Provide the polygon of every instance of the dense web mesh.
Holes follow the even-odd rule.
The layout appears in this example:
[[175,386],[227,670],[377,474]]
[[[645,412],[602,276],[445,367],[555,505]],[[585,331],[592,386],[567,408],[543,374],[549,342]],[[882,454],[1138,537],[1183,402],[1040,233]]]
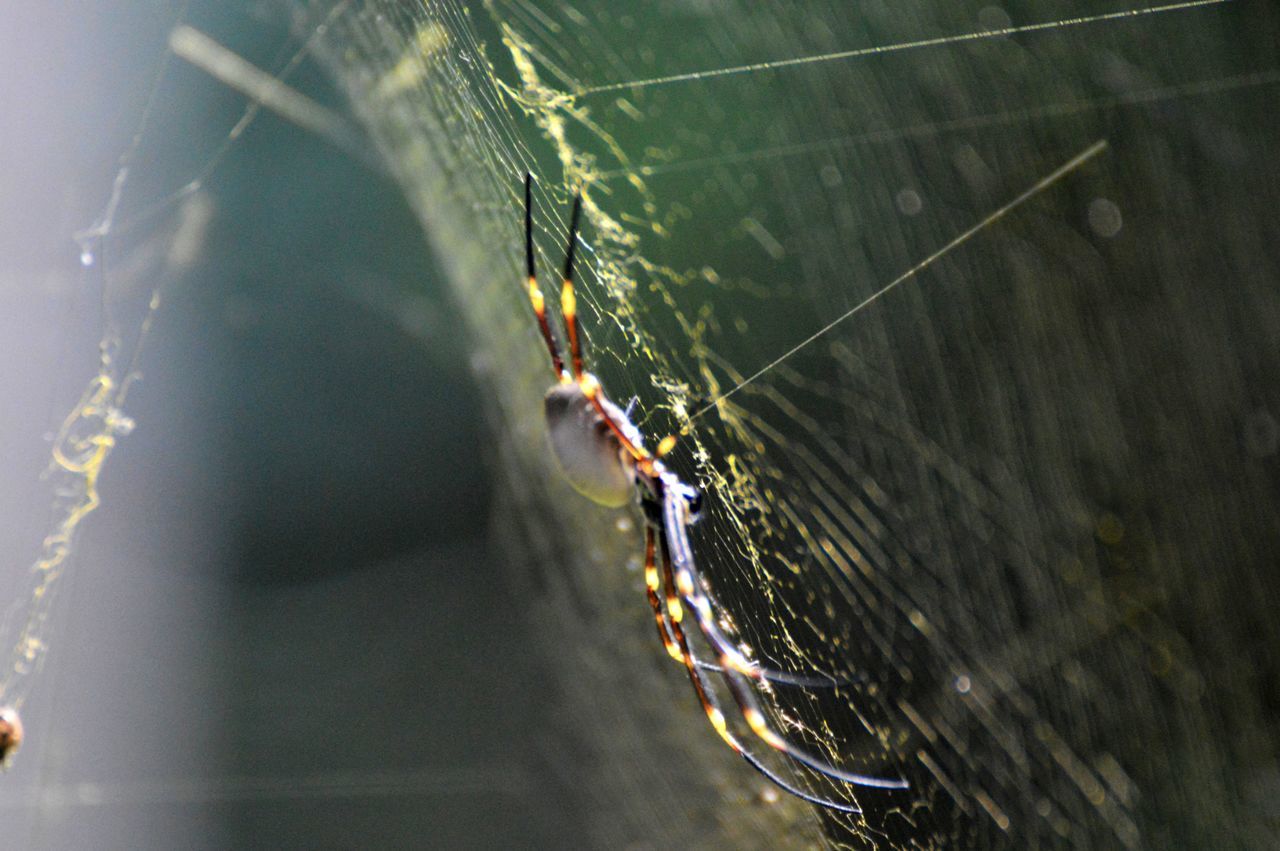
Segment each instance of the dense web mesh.
[[[1233,108],[1273,96],[1280,72],[1254,60],[1276,36],[1274,15],[1243,27],[1237,3],[1184,3],[1136,10],[1113,3],[912,2],[726,3],[351,2],[294,4],[297,32],[346,93],[356,119],[417,210],[464,314],[491,416],[492,466],[505,485],[498,526],[511,538],[512,573],[560,668],[561,726],[548,761],[582,803],[595,839],[773,846],[825,837],[857,848],[1200,847],[1250,843],[1276,827],[1252,804],[1275,783],[1275,583],[1263,583],[1233,623],[1236,596],[1278,551],[1273,487],[1276,480],[1275,263],[1257,229],[1231,212],[1232,197],[1251,188],[1280,197],[1274,170],[1260,174],[1269,127],[1235,118]],[[817,813],[783,798],[720,744],[657,643],[641,591],[639,515],[593,507],[562,482],[546,449],[541,396],[554,380],[522,287],[521,176],[535,172],[534,225],[544,289],[555,291],[572,193],[585,191],[578,298],[590,364],[615,402],[638,399],[636,422],[650,439],[683,433],[670,465],[708,496],[690,541],[728,628],[753,658],[787,671],[830,673],[840,689],[764,688],[775,726],[838,767],[910,782],[903,792],[843,786],[755,748],[777,772],[812,793],[862,807],[863,814]],[[738,384],[1087,150],[1088,159],[910,279],[739,389]]]

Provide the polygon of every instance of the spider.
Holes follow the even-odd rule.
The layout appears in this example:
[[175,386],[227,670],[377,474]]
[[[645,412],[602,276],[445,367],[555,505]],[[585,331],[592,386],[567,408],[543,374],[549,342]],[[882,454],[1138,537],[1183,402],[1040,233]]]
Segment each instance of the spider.
[[[889,789],[908,788],[905,780],[875,777],[838,769],[790,742],[769,725],[752,684],[766,682],[807,687],[841,685],[838,680],[770,670],[750,661],[718,625],[715,605],[694,560],[688,531],[699,517],[703,494],[666,467],[660,459],[675,447],[676,436],[666,436],[652,452],[646,448],[644,436],[630,419],[637,399],[622,410],[608,398],[596,377],[585,369],[573,279],[576,243],[582,204],[581,192],[574,194],[560,301],[570,360],[566,366],[550,324],[535,270],[532,218],[532,174],[525,173],[524,222],[527,291],[558,382],[545,395],[545,416],[552,451],[568,482],[585,497],[614,509],[638,501],[644,520],[645,544],[644,574],[647,594],[662,645],[673,659],[683,664],[707,718],[722,740],[772,783],[803,800],[835,810],[859,814],[860,808],[811,794],[792,785],[768,767],[736,738],[705,675],[720,675],[748,728],[767,745],[826,777],[856,786]],[[718,664],[701,661],[692,654],[683,624],[689,611],[698,629],[716,655]]]

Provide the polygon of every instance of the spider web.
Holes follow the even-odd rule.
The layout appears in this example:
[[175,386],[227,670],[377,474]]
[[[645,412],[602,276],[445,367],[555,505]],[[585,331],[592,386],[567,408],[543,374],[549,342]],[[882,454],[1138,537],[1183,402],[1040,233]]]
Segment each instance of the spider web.
[[[1233,10],[1180,8],[1123,17],[1113,4],[1061,7],[1043,3],[1007,10],[981,4],[821,5],[798,15],[729,4],[663,5],[639,15],[605,4],[550,7],[491,1],[483,12],[442,3],[419,8],[373,4],[339,19],[329,56],[362,119],[402,177],[457,285],[483,360],[519,517],[536,517],[555,557],[540,569],[557,617],[547,631],[563,641],[567,609],[621,605],[637,581],[618,568],[639,537],[570,496],[548,468],[536,412],[547,374],[519,288],[513,237],[520,173],[530,167],[542,178],[535,209],[542,269],[556,268],[571,190],[588,185],[581,299],[594,367],[615,399],[637,398],[647,434],[673,432],[739,377],[840,312],[1098,138],[1116,152],[1048,191],[864,315],[812,345],[695,422],[673,464],[709,492],[709,516],[693,533],[696,552],[736,634],[758,656],[784,668],[825,671],[861,683],[836,695],[777,694],[777,721],[832,759],[864,772],[903,772],[913,785],[907,794],[813,787],[860,804],[864,818],[827,817],[831,836],[866,846],[1164,845],[1206,830],[1240,805],[1239,779],[1272,768],[1269,758],[1246,770],[1215,731],[1228,658],[1207,658],[1196,637],[1214,617],[1184,604],[1205,561],[1248,572],[1249,558],[1222,557],[1218,523],[1250,516],[1274,543],[1275,526],[1213,485],[1170,499],[1184,473],[1160,463],[1143,441],[1194,441],[1195,427],[1166,421],[1173,408],[1243,418],[1249,405],[1182,376],[1151,385],[1142,377],[1172,356],[1196,373],[1213,358],[1193,349],[1213,336],[1159,333],[1199,280],[1136,273],[1148,251],[1166,269],[1202,257],[1192,246],[1174,250],[1141,211],[1169,188],[1170,172],[1140,153],[1156,142],[1210,163],[1244,140],[1207,96],[1274,84],[1274,70],[1171,58],[1229,37]],[[982,30],[1005,32],[990,39],[847,56],[857,46],[911,45]],[[1204,230],[1205,201],[1175,205],[1186,231]],[[578,639],[610,648],[588,625]],[[1007,32],[1034,23],[1035,37]]]
[[[1249,109],[1275,95],[1274,16],[1211,1],[1140,9],[1113,3],[809,3],[802,12],[749,3],[407,3],[373,1],[292,5],[309,50],[338,80],[360,125],[417,210],[461,308],[491,418],[494,471],[504,484],[500,530],[511,538],[511,578],[526,597],[557,668],[560,746],[548,762],[573,781],[594,841],[775,847],[824,837],[848,847],[1217,847],[1262,841],[1277,825],[1257,803],[1275,782],[1276,583],[1258,580],[1277,552],[1275,325],[1275,240],[1235,202],[1249,192],[1280,198],[1264,149],[1277,128]],[[846,788],[777,760],[769,764],[812,792],[861,806],[862,816],[820,812],[781,798],[719,743],[655,639],[641,588],[637,517],[585,504],[557,475],[546,449],[540,398],[552,379],[520,283],[520,175],[538,174],[534,219],[543,287],[552,291],[573,190],[586,185],[579,300],[590,364],[616,402],[638,398],[637,422],[650,440],[687,428],[670,464],[707,493],[705,517],[689,537],[732,634],[769,666],[848,679],[841,690],[768,689],[775,724],[835,765],[910,781],[906,792]],[[727,399],[723,394],[1100,139],[1109,149]]]

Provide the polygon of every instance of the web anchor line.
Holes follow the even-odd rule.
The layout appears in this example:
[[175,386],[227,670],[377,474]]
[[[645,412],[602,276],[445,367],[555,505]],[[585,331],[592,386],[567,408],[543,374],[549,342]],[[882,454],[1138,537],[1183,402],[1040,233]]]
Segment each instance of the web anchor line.
[[1160,13],[1180,11],[1225,4],[1231,0],[1184,0],[1167,4],[1036,23],[981,30],[957,35],[942,36],[892,44],[860,48],[829,53],[690,72],[653,78],[603,84],[579,89],[573,92],[574,96],[581,97],[629,89],[633,90],[712,78],[783,69],[798,66],[854,59],[915,49],[941,46],[1077,26],[1136,18]]
[[1014,198],[951,240],[942,247],[854,306],[788,350],[724,393],[707,403],[688,418],[690,422],[708,412],[739,391],[825,335],[837,326],[869,306],[902,283],[910,279],[984,230],[1033,197],[1047,189],[1106,149],[1108,144],[1105,138],[1097,141]]

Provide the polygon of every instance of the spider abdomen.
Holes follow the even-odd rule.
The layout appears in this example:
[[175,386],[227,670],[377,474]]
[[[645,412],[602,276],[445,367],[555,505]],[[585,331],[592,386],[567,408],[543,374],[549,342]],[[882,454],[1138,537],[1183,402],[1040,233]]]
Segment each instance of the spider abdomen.
[[[544,407],[551,447],[565,477],[576,490],[593,501],[608,507],[619,507],[628,503],[634,492],[634,474],[630,456],[577,383],[562,383],[550,389],[545,398]],[[601,394],[596,397],[615,422],[630,424],[624,412]]]

